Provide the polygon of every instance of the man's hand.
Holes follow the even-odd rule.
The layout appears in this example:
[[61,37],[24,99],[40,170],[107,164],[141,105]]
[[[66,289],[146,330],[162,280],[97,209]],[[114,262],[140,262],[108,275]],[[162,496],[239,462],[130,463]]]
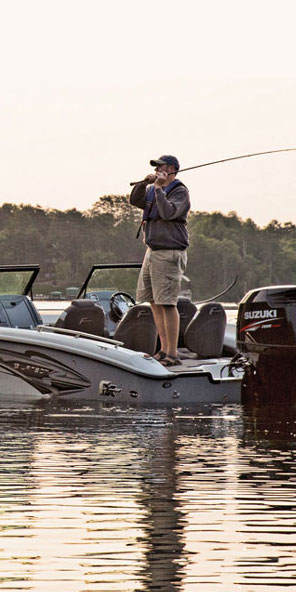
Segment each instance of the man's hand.
[[164,185],[166,184],[168,176],[167,172],[163,171],[160,171],[156,173],[156,178],[154,182],[154,187],[156,188],[160,188]]
[[156,175],[154,174],[148,174],[144,179],[143,183],[144,182],[147,185],[152,184],[154,183],[156,179]]

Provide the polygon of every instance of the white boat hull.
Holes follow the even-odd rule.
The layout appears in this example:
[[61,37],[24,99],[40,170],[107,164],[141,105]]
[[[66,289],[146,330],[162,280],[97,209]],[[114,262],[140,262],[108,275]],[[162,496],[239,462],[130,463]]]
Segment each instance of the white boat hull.
[[[47,397],[68,401],[106,401],[115,404],[150,406],[184,406],[205,403],[240,402],[240,377],[229,377],[227,371],[228,359],[190,361],[189,365],[184,364],[169,371],[147,354],[132,351],[111,343],[98,339],[88,339],[77,334],[71,335],[5,328],[0,330],[0,363],[21,377],[40,394],[40,398]],[[8,376],[0,375],[1,393],[3,388],[1,383],[3,376],[8,383]],[[12,387],[10,396],[14,396]]]

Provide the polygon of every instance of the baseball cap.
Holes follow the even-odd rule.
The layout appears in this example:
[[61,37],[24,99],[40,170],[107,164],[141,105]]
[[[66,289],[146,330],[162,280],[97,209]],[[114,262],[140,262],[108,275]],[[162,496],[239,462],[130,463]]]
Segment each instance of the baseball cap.
[[169,155],[164,155],[156,159],[150,160],[150,165],[155,167],[160,165],[164,165],[165,164],[174,166],[175,170],[178,171],[180,167],[179,161],[178,160],[175,156]]

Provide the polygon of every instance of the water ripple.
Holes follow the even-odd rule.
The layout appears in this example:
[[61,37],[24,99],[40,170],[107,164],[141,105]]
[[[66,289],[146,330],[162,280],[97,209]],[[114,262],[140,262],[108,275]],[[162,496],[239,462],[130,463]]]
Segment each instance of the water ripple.
[[154,590],[160,592],[240,592],[275,592],[284,587],[296,590],[295,528],[296,516],[296,418],[290,410],[245,409],[238,405],[224,406],[201,407],[193,413],[181,410],[122,410],[86,407],[82,408],[1,409],[0,474],[0,590],[34,590],[38,592],[149,592]]

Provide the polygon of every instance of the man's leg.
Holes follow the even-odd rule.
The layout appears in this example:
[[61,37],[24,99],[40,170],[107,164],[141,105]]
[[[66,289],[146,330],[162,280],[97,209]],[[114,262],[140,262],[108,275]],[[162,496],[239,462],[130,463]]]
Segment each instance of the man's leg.
[[[150,269],[153,298],[151,304],[154,318],[160,339],[161,346],[161,350],[171,357],[177,357],[177,348],[179,336],[180,316],[176,305],[180,289],[181,281],[186,265],[187,252],[170,250],[160,250],[158,251],[151,251],[151,262]],[[163,304],[155,304],[160,301]]]
[[178,356],[177,350],[179,334],[180,320],[179,313],[177,307],[173,305],[163,305],[163,312],[165,332],[166,338],[167,348],[165,351],[169,356],[176,357]]
[[154,319],[160,340],[161,350],[170,356],[177,357],[177,346],[178,342],[180,321],[179,314],[177,307],[173,305],[158,305],[154,303],[151,303]]
[[162,352],[167,353],[167,349],[168,345],[165,326],[165,318],[163,310],[164,307],[162,305],[158,305],[153,302],[151,302],[151,306],[154,320],[157,330],[160,341],[160,348]]

